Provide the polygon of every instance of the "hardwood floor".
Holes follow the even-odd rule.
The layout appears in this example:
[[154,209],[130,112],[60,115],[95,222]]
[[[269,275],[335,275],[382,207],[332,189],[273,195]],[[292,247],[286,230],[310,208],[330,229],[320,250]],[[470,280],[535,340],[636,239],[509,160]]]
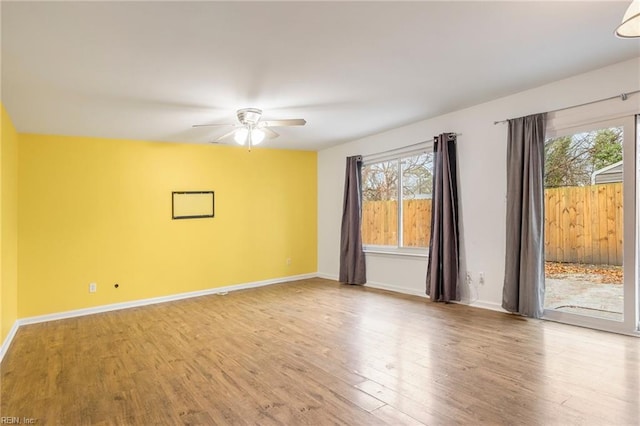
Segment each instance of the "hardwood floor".
[[320,278],[290,283],[21,327],[1,366],[1,416],[39,419],[37,424],[91,425],[212,424],[412,425],[495,424],[567,425],[572,424],[638,424],[640,420],[640,339],[589,330],[458,305],[433,304],[424,299],[360,287],[346,286]]

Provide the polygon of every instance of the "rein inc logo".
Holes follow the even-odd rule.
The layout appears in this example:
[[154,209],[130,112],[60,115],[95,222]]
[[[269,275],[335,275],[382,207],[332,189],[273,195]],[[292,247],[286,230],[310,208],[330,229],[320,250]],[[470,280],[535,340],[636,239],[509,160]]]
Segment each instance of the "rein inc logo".
[[17,417],[1,416],[0,419],[0,424],[25,424],[27,425],[32,424],[36,424],[38,421],[38,419],[26,417]]

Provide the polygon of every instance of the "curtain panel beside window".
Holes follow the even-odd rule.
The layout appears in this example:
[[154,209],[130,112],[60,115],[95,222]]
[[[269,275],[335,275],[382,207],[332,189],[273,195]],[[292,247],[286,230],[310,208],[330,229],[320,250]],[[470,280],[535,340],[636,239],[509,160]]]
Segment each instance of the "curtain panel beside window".
[[457,180],[456,133],[444,133],[439,136],[434,137],[433,195],[432,206],[431,229],[426,284],[426,294],[430,296],[432,301],[445,302],[460,300],[458,288],[459,272],[459,206]]
[[365,257],[362,244],[361,225],[362,189],[361,180],[362,160],[362,156],[353,156],[347,158],[346,163],[343,210],[341,232],[339,281],[348,284],[366,284],[366,270]]
[[542,317],[544,308],[544,153],[546,113],[508,120],[507,175],[506,257],[502,307],[507,311],[529,317],[538,318]]

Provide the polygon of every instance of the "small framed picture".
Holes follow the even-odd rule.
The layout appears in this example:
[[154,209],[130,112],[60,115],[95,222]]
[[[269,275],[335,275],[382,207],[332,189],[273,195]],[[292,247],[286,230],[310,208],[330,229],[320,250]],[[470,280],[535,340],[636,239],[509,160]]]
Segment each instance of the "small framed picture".
[[174,191],[172,194],[172,219],[214,218],[214,191]]

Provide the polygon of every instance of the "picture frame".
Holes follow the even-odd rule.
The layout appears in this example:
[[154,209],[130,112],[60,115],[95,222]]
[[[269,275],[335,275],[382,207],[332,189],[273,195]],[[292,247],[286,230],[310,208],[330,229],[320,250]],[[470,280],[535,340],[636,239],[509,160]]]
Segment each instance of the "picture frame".
[[172,191],[172,219],[185,219],[208,218],[213,218],[215,213],[215,196],[214,191]]

